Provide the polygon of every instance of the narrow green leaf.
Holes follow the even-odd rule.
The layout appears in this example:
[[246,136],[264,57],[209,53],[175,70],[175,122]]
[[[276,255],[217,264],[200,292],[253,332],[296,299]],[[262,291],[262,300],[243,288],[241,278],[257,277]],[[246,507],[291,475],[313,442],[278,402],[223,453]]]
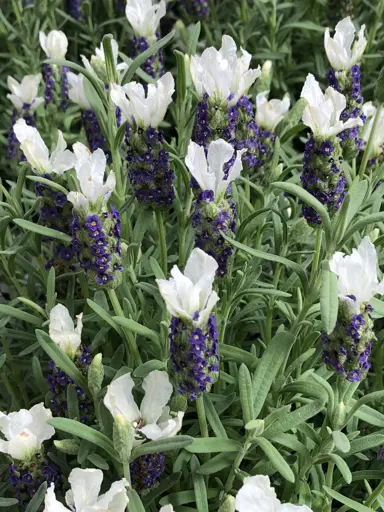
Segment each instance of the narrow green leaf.
[[186,450],[192,453],[204,453],[227,452],[236,452],[241,448],[241,444],[235,440],[210,437],[212,438],[194,438],[193,443],[186,447]]
[[166,493],[170,489],[179,481],[182,474],[181,472],[176,472],[165,478],[161,480],[160,484],[149,492],[142,498],[143,504],[146,510],[148,510],[149,505],[155,501],[158,497]]
[[127,491],[127,493],[129,501],[129,512],[145,512],[145,509],[141,500],[139,496],[135,490],[131,488]]
[[350,449],[346,455],[349,456],[359,452],[363,452],[370,449],[380,445],[384,444],[384,434],[374,434],[368,435],[351,441],[350,445]]
[[44,377],[41,367],[39,359],[35,356],[33,356],[32,361],[32,373],[37,387],[44,396],[49,390],[49,387],[47,381]]
[[95,453],[90,453],[87,458],[90,462],[96,466],[96,467],[105,471],[109,471],[109,465],[105,459],[99,455]]
[[62,192],[65,196],[68,194],[68,190],[64,188],[64,187],[53,181],[42,177],[43,176],[26,176],[27,179],[35,182],[39,182],[44,184],[55,190]]
[[42,226],[26,220],[22,219],[13,219],[14,223],[23,229],[29,231],[45,236],[59,240],[65,243],[71,243],[72,239],[70,236],[65,234],[60,231]]
[[67,398],[68,416],[71,420],[72,419],[80,421],[78,398],[75,386],[72,384],[67,386]]
[[194,442],[194,440],[192,437],[184,435],[179,435],[177,436],[156,441],[151,441],[143,444],[132,451],[132,460],[134,460],[141,456],[160,452],[164,452],[172,450],[178,450],[184,448],[186,448]]
[[350,446],[350,442],[346,435],[342,432],[338,431],[333,431],[332,434],[333,440],[337,449],[342,452],[344,453],[348,453],[351,447]]
[[346,483],[349,484],[352,482],[352,475],[347,463],[342,459],[339,455],[330,453],[323,456],[318,459],[318,462],[321,463],[330,461],[334,462],[342,475]]
[[43,482],[40,486],[37,491],[34,495],[30,502],[25,510],[25,512],[38,512],[42,503],[43,503],[47,490],[47,482]]
[[122,337],[124,337],[122,330],[118,324],[114,321],[111,315],[95,302],[90,299],[87,299],[87,304],[106,322]]
[[196,499],[196,507],[198,512],[208,512],[209,509],[208,504],[207,491],[203,475],[199,474],[198,472],[200,465],[198,458],[194,454],[191,459],[191,463],[192,478]]
[[204,394],[204,403],[208,422],[210,425],[216,437],[222,438],[226,438],[228,437],[226,433],[225,429],[221,422],[218,414],[208,394]]
[[263,451],[275,468],[288,482],[295,483],[295,477],[289,465],[283,457],[275,447],[266,439],[260,436],[257,440],[258,445]]
[[252,369],[257,363],[257,358],[251,353],[237,347],[232,346],[223,344],[220,344],[219,349],[221,358],[236,362],[240,364],[244,363],[246,365]]
[[249,371],[246,365],[242,364],[239,369],[238,380],[239,391],[240,401],[243,413],[244,424],[246,424],[254,419],[253,394],[253,388],[251,376]]
[[361,504],[341,494],[326,486],[323,486],[324,491],[330,496],[353,510],[357,511],[358,512],[373,512],[373,509],[372,509]]
[[14,498],[4,498],[0,497],[0,506],[1,508],[15,506],[13,505],[18,505],[18,500]]
[[155,370],[165,370],[166,368],[166,363],[161,361],[153,360],[146,362],[142,364],[134,370],[133,375],[134,377],[138,378],[142,378],[146,377],[149,373]]
[[236,456],[234,452],[227,453],[220,453],[209,460],[199,467],[198,472],[203,475],[209,475],[217,473],[222,470],[232,465]]
[[145,337],[159,341],[159,337],[156,332],[146,327],[131,319],[126,319],[128,318],[118,316],[114,316],[113,319],[115,322],[123,327],[128,329],[136,333]]
[[41,326],[44,320],[34,315],[25,312],[17,308],[4,304],[0,304],[0,315],[9,316],[17,319],[34,325]]
[[338,282],[337,275],[329,269],[329,261],[323,261],[322,264],[321,280],[320,299],[320,307],[323,326],[327,334],[332,333],[336,324],[338,311]]

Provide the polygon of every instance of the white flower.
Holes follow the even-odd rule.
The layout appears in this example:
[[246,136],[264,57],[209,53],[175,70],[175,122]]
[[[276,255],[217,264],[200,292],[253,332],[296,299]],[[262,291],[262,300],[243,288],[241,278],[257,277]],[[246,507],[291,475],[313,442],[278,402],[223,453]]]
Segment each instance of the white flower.
[[365,25],[362,26],[358,34],[358,39],[354,43],[355,35],[355,29],[350,17],[348,16],[339,22],[335,28],[335,34],[333,38],[331,38],[329,28],[326,29],[324,37],[324,43],[325,49],[329,62],[335,71],[349,71],[354,65],[360,61],[366,47],[367,41],[364,35]]
[[65,499],[69,509],[63,505],[56,499],[54,491],[54,484],[51,484],[47,491],[45,498],[45,505],[44,512],[125,512],[129,500],[126,491],[127,481],[124,479],[113,483],[110,488],[105,494],[99,495],[103,478],[103,472],[98,469],[84,469],[76,468],[71,471],[68,480],[72,488],[67,492]]
[[158,28],[160,20],[166,13],[166,5],[164,0],[162,0],[158,3],[154,0],[127,0],[126,11],[126,17],[133,28],[137,36],[144,37],[154,37]]
[[156,128],[163,121],[168,107],[172,100],[172,96],[175,90],[174,80],[172,74],[168,72],[158,80],[156,84],[148,84],[146,93],[144,88],[141,84],[134,82],[121,86],[111,83],[111,98],[115,105],[119,107],[128,121],[134,120],[138,126]]
[[270,480],[268,476],[260,475],[245,478],[243,485],[238,492],[236,498],[236,510],[239,512],[312,512],[306,505],[301,506],[295,505],[289,503],[283,504],[278,500],[274,489],[270,484]]
[[357,250],[353,248],[352,255],[346,255],[341,252],[336,252],[333,256],[330,262],[330,270],[338,276],[338,290],[339,296],[343,301],[347,302],[352,309],[358,311],[362,303],[369,302],[375,294],[384,294],[384,280],[379,284],[377,274],[377,255],[375,247],[367,236],[361,241]]
[[243,167],[241,157],[245,150],[237,151],[235,162],[230,169],[226,181],[224,178],[224,166],[234,156],[234,148],[228,143],[221,138],[209,144],[207,158],[205,155],[205,148],[192,141],[190,142],[187,155],[185,161],[186,165],[197,182],[203,191],[210,190],[214,191],[214,197],[215,201],[219,201],[224,194],[230,183],[239,177]]
[[69,99],[73,102],[77,104],[84,110],[90,110],[91,106],[89,102],[86,97],[84,87],[84,75],[80,74],[76,75],[75,73],[71,72],[67,72],[67,77],[69,85],[68,92]]
[[53,59],[64,59],[67,52],[68,46],[68,40],[64,32],[56,30],[52,30],[46,35],[41,30],[39,33],[39,37],[40,45],[43,50],[48,58]]
[[268,97],[269,91],[265,91],[256,95],[256,123],[262,128],[273,132],[284,116],[288,112],[290,105],[290,99],[287,93],[282,100],[274,99],[268,101]]
[[20,83],[12,77],[8,75],[7,81],[8,87],[12,94],[7,94],[7,98],[10,99],[16,110],[21,111],[23,106],[27,106],[32,111],[36,110],[40,104],[44,103],[44,98],[40,97],[37,97],[39,85],[41,80],[41,74],[24,76]]
[[[99,72],[104,81],[106,80],[105,57],[103,45],[101,42],[100,47],[95,49],[95,55],[91,55],[91,62],[83,54],[81,57],[84,67],[91,73],[96,76]],[[118,60],[118,44],[116,40],[112,39],[111,44],[112,55],[115,67],[118,72],[125,70],[128,67],[126,63],[117,64]]]
[[255,81],[261,74],[260,66],[256,69],[249,69],[252,56],[241,48],[242,57],[237,57],[237,47],[233,39],[229,36],[224,35],[222,38],[222,46],[219,51],[212,47],[207,48],[200,57],[196,56],[191,56],[191,64],[190,68],[193,82],[199,96],[202,97],[205,93],[219,101],[223,100],[228,101],[230,105],[236,104],[239,98],[248,92],[249,89]]
[[55,429],[46,422],[52,418],[52,414],[50,410],[45,408],[43,403],[39,403],[29,410],[22,409],[17,412],[13,412],[6,415],[0,411],[0,429],[6,440],[0,439],[0,452],[10,455],[13,459],[17,460],[28,461],[40,450],[44,441],[50,439],[55,433]]
[[77,177],[80,183],[81,192],[70,192],[67,197],[73,204],[76,209],[87,209],[89,202],[95,203],[100,199],[107,201],[115,187],[116,182],[114,172],[110,172],[104,184],[104,177],[106,166],[106,157],[103,151],[99,148],[93,153],[82,143],[78,142],[74,144],[73,149],[77,160],[75,166]]
[[[381,155],[383,151],[384,137],[384,109],[382,108],[379,114],[379,118],[373,135],[371,151],[369,156],[372,158]],[[372,130],[377,109],[371,102],[366,102],[363,107],[363,113],[367,116],[367,121],[364,127],[362,138],[368,143]]]
[[59,346],[72,360],[81,344],[82,320],[83,313],[77,315],[77,325],[75,329],[74,324],[67,308],[61,304],[57,304],[50,312],[49,327],[49,335],[53,342]]
[[140,408],[136,404],[132,392],[135,384],[130,374],[126,374],[113,381],[108,387],[104,400],[104,404],[109,410],[114,418],[119,415],[123,416],[127,422],[131,423],[136,432],[136,435],[143,434],[147,439],[155,440],[167,438],[175,436],[181,428],[182,424],[183,412],[179,412],[176,418],[171,417],[169,413],[170,409],[167,405],[173,391],[167,372],[155,370],[151,372],[143,379],[142,386],[145,394],[142,400]]
[[343,123],[340,119],[340,115],[346,107],[346,100],[344,96],[331,87],[327,88],[324,94],[321,90],[320,86],[312,74],[308,74],[301,95],[308,102],[303,114],[303,122],[306,126],[310,127],[315,137],[324,138],[330,137],[336,135],[342,131],[357,126],[362,126],[364,122],[359,118],[352,118]]
[[42,174],[47,173],[62,174],[69,169],[74,167],[76,160],[74,155],[71,151],[66,149],[67,145],[60,130],[58,130],[58,137],[57,144],[53,152],[49,156],[49,151],[47,147],[36,128],[28,125],[24,119],[19,119],[13,127],[15,135],[20,143],[20,147],[24,154],[28,162],[36,172]]
[[193,323],[195,327],[205,326],[213,308],[219,299],[218,295],[212,288],[216,272],[218,265],[214,258],[197,247],[192,252],[187,262],[183,275],[176,264],[171,271],[171,278],[167,280],[156,279],[161,294],[166,303],[168,311],[174,316]]

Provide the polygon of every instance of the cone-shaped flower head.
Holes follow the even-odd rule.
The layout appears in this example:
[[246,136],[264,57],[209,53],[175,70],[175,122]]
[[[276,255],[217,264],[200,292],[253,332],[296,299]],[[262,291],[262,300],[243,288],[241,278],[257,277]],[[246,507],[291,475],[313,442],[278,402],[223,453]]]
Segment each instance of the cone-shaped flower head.
[[173,389],[166,372],[156,370],[151,372],[143,379],[142,386],[145,393],[144,397],[139,408],[134,399],[132,392],[135,384],[130,374],[126,374],[113,381],[109,386],[103,402],[114,418],[119,415],[123,416],[127,422],[131,423],[136,432],[136,436],[140,437],[140,434],[151,440],[155,440],[167,438],[175,436],[181,428],[182,424],[183,413],[179,412],[177,417],[174,418],[169,415],[170,410],[167,405],[172,395]]
[[50,439],[55,433],[55,429],[46,422],[52,418],[52,414],[50,410],[45,408],[43,402],[36,405],[29,410],[22,409],[17,412],[13,412],[6,415],[0,411],[0,429],[6,440],[0,440],[0,452],[10,455],[14,460],[28,461],[40,450],[44,441]]
[[351,255],[346,255],[341,252],[336,252],[333,256],[330,262],[330,268],[338,277],[338,291],[340,299],[348,304],[352,309],[358,311],[362,303],[368,303],[375,294],[384,294],[384,280],[379,284],[377,274],[377,253],[375,247],[371,242],[369,237],[365,237],[361,242],[357,249],[354,248]]
[[172,96],[175,90],[174,80],[172,74],[168,72],[154,84],[149,84],[146,91],[142,84],[134,82],[121,86],[115,84],[111,84],[111,98],[115,105],[121,109],[129,123],[135,122],[137,126],[146,128],[150,127],[157,128],[164,118],[168,107],[172,101]]
[[70,192],[67,197],[72,203],[76,209],[87,209],[90,202],[94,204],[100,201],[107,201],[115,187],[115,176],[114,172],[110,172],[106,181],[104,183],[104,176],[106,168],[106,157],[103,151],[99,149],[91,153],[88,148],[81,143],[78,142],[74,144],[73,149],[77,160],[75,166],[77,176],[80,183],[81,192]]
[[243,485],[238,492],[236,498],[236,510],[239,512],[311,512],[311,509],[304,505],[302,506],[294,505],[290,503],[282,504],[278,499],[275,492],[275,489],[271,486],[269,476],[258,475],[256,476],[245,478]]
[[52,30],[47,35],[41,31],[39,33],[39,37],[40,45],[47,57],[51,59],[64,59],[67,52],[68,46],[68,40],[64,32],[56,30]]
[[80,106],[81,109],[86,110],[90,110],[91,106],[89,102],[86,97],[84,87],[84,75],[80,74],[77,75],[70,71],[66,73],[67,75],[69,86],[68,95],[70,100]]
[[20,84],[14,77],[8,76],[7,83],[12,94],[7,94],[7,98],[11,101],[16,110],[20,111],[24,108],[29,108],[32,112],[38,108],[38,106],[44,102],[44,98],[40,97],[37,97],[39,85],[41,80],[41,74],[31,75],[24,76]]
[[218,265],[214,258],[197,247],[192,252],[188,260],[183,274],[176,264],[171,271],[171,278],[168,280],[157,279],[157,283],[168,310],[172,315],[186,322],[191,323],[196,327],[205,326],[212,311],[219,299],[218,294],[212,289],[216,271],[218,267]]
[[166,5],[165,0],[160,0],[159,4],[156,0],[127,0],[126,9],[126,17],[133,28],[136,36],[143,37],[151,37],[155,36],[161,19],[166,13]]
[[301,96],[307,100],[308,104],[305,109],[302,118],[305,125],[311,128],[315,138],[321,138],[326,139],[336,135],[342,131],[348,129],[363,125],[361,118],[351,118],[344,122],[340,121],[340,115],[346,107],[346,97],[331,87],[328,87],[324,93],[322,92],[319,84],[312,74],[308,74],[307,78],[302,91]]
[[45,507],[44,512],[125,512],[129,500],[126,493],[127,481],[124,479],[113,483],[109,490],[105,494],[99,495],[103,478],[103,472],[98,469],[84,469],[76,468],[71,471],[68,480],[72,488],[66,494],[65,499],[69,509],[56,499],[53,483],[48,489],[45,499]]
[[284,116],[288,112],[290,105],[290,99],[287,93],[282,100],[274,99],[268,101],[268,97],[269,91],[265,91],[256,95],[256,123],[262,128],[273,132]]
[[199,96],[202,97],[206,94],[218,101],[229,101],[231,105],[235,105],[240,98],[247,93],[249,89],[261,73],[260,66],[256,69],[249,69],[250,64],[252,59],[251,55],[241,48],[241,57],[237,57],[237,46],[233,39],[229,36],[224,35],[222,39],[222,47],[218,51],[214,47],[210,47],[203,51],[202,56],[192,56],[190,69],[194,85]]
[[[383,153],[384,137],[384,109],[381,109],[375,131],[373,135],[370,157],[375,157],[379,156]],[[364,115],[366,116],[368,120],[364,128],[363,134],[363,138],[367,144],[371,135],[375,116],[377,111],[376,107],[371,103],[373,102],[369,102],[364,105],[363,110]]]
[[61,304],[57,304],[50,312],[49,327],[49,334],[53,342],[59,346],[67,355],[73,359],[81,344],[82,320],[83,313],[77,315],[77,324],[76,328],[67,308]]
[[329,28],[326,29],[324,37],[324,43],[326,54],[331,65],[335,71],[348,71],[361,60],[363,54],[367,44],[367,41],[364,35],[365,25],[362,26],[358,34],[358,38],[355,42],[355,29],[350,17],[348,16],[342,20],[336,25],[334,37],[331,37]]
[[245,150],[237,151],[235,161],[226,175],[225,170],[225,164],[231,161],[235,151],[231,145],[222,139],[219,139],[210,143],[206,157],[204,148],[191,140],[185,162],[192,175],[195,179],[203,191],[213,191],[215,203],[219,201],[225,193],[230,183],[239,177],[243,167],[241,157]]
[[76,160],[75,156],[71,151],[66,149],[67,145],[61,131],[58,129],[58,139],[56,147],[51,154],[36,128],[28,125],[24,119],[19,119],[14,126],[14,131],[17,138],[20,143],[20,147],[29,163],[37,174],[62,174],[66,171],[74,167]]

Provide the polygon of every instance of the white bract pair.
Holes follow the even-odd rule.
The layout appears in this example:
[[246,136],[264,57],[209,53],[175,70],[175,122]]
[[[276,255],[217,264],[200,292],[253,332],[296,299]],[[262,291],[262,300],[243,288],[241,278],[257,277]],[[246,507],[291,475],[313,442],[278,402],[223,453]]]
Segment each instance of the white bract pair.
[[175,84],[172,74],[168,72],[154,84],[148,84],[147,89],[147,94],[142,84],[134,82],[122,86],[115,84],[111,84],[111,98],[115,105],[121,109],[126,119],[130,122],[134,121],[138,126],[146,128],[150,127],[157,128],[164,118],[168,107],[172,100],[172,96],[175,90]]
[[241,48],[241,57],[237,57],[237,47],[235,42],[230,36],[224,35],[222,38],[222,47],[218,51],[214,47],[210,47],[203,51],[202,56],[192,56],[190,66],[191,76],[198,95],[202,97],[206,94],[218,101],[228,101],[230,105],[235,105],[240,98],[247,93],[249,89],[261,74],[260,66],[256,69],[249,69],[252,58],[250,54]]
[[330,261],[330,270],[338,276],[338,288],[339,298],[346,303],[356,313],[360,311],[360,304],[369,303],[373,296],[377,294],[384,294],[384,279],[379,284],[377,274],[377,253],[375,247],[371,242],[369,238],[365,237],[361,242],[358,248],[353,250],[351,255],[346,255],[341,252],[336,252]]
[[[369,157],[372,158],[380,156],[383,152],[384,138],[384,108],[381,108],[375,130],[372,135],[372,143],[370,151]],[[371,102],[367,102],[363,107],[363,113],[367,116],[367,121],[364,127],[362,136],[364,140],[368,143],[372,132],[374,121],[376,114],[377,110],[375,106]]]
[[170,280],[156,279],[161,294],[166,303],[168,312],[174,316],[183,320],[188,323],[192,323],[194,327],[205,327],[212,311],[219,299],[218,294],[212,289],[218,265],[214,258],[197,247],[192,252],[188,260],[183,274],[176,264],[171,271],[171,276]]
[[204,146],[199,145],[192,141],[190,142],[187,155],[185,161],[186,165],[197,182],[203,191],[213,191],[215,203],[219,201],[224,196],[229,184],[240,176],[241,171],[243,168],[241,157],[246,150],[237,151],[235,161],[229,170],[227,179],[224,179],[225,175],[224,170],[225,164],[229,162],[233,156],[235,151],[233,147],[227,142],[222,139],[219,139],[210,143],[206,157]]
[[48,58],[53,59],[64,59],[67,52],[68,46],[68,40],[64,32],[56,30],[52,30],[46,35],[41,30],[39,33],[39,37],[40,45],[43,50]]
[[151,372],[143,379],[142,386],[145,393],[139,408],[135,401],[132,392],[135,384],[130,374],[126,374],[116,379],[109,385],[104,399],[104,403],[115,419],[121,415],[127,422],[131,424],[135,432],[136,442],[141,441],[145,438],[152,440],[158,440],[175,436],[180,430],[182,426],[183,412],[179,412],[176,417],[170,417],[170,409],[167,405],[173,392],[173,388],[166,372],[156,370]]
[[72,359],[73,359],[81,344],[82,322],[83,313],[77,314],[77,324],[76,328],[67,308],[61,304],[57,304],[50,312],[49,325],[49,335],[53,342],[57,345]]
[[236,506],[236,510],[239,512],[312,512],[306,505],[300,506],[289,503],[283,504],[279,501],[276,495],[275,489],[271,486],[269,476],[258,475],[256,476],[245,478],[244,483],[238,492],[235,500]]
[[308,103],[305,109],[302,117],[303,123],[311,129],[315,138],[322,139],[326,139],[335,136],[343,130],[352,128],[363,125],[361,118],[351,118],[344,122],[340,121],[340,116],[346,107],[346,100],[345,96],[329,86],[323,94],[319,84],[312,74],[308,74],[301,95]]
[[7,98],[11,101],[16,110],[20,112],[23,108],[27,108],[33,113],[44,101],[44,97],[38,97],[38,90],[41,80],[41,74],[24,76],[20,83],[9,75],[7,79],[7,85],[12,94],[7,94]]
[[44,512],[124,512],[129,501],[127,495],[126,488],[129,483],[124,479],[113,483],[110,488],[105,494],[99,495],[103,478],[103,472],[98,469],[84,469],[76,468],[71,471],[68,480],[72,488],[66,494],[65,499],[69,509],[57,500],[54,491],[54,483],[49,487],[45,498],[45,505]]
[[45,408],[43,403],[39,403],[28,410],[22,409],[17,412],[13,412],[6,415],[0,411],[0,430],[6,440],[0,439],[0,452],[10,455],[13,459],[28,462],[41,448],[43,442],[51,438],[55,433],[54,428],[47,423],[52,418],[52,414],[50,410]]
[[71,151],[66,149],[67,145],[64,139],[62,132],[58,129],[58,140],[56,146],[51,154],[37,129],[28,125],[24,119],[19,119],[13,127],[15,135],[20,143],[20,147],[23,152],[26,159],[33,169],[38,174],[62,174],[66,171],[74,167],[76,160],[75,156]]
[[76,209],[80,209],[87,210],[90,203],[94,204],[99,201],[107,201],[111,195],[115,187],[116,182],[114,172],[110,172],[104,183],[104,176],[106,169],[106,156],[100,148],[93,153],[82,143],[78,142],[73,145],[74,153],[76,157],[75,170],[80,184],[81,192],[70,192],[67,196],[68,200],[73,204]]
[[290,108],[290,99],[287,93],[282,100],[274,99],[268,101],[269,91],[265,91],[256,95],[256,122],[259,127],[273,132]]
[[133,28],[136,36],[150,38],[155,38],[161,18],[166,14],[166,7],[165,0],[161,0],[158,4],[156,0],[127,0],[126,11],[126,17]]
[[81,110],[91,110],[91,106],[86,96],[84,88],[84,75],[80,74],[76,75],[75,73],[71,72],[67,72],[67,77],[69,86],[68,91],[68,96],[70,100],[80,106]]
[[331,65],[335,71],[348,71],[356,64],[360,61],[366,47],[367,41],[364,35],[365,25],[362,26],[358,34],[358,38],[355,42],[355,29],[350,17],[348,16],[339,22],[336,26],[333,38],[331,37],[329,28],[326,29],[324,37],[324,43],[326,54]]

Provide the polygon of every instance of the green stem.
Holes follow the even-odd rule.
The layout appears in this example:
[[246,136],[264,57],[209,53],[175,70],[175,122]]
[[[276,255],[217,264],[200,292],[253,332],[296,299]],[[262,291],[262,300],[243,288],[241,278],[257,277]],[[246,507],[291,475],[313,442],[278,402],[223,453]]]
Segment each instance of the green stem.
[[[125,339],[127,343],[128,354],[127,355],[131,354],[135,363],[138,367],[142,363],[140,355],[135,339],[132,334],[129,330],[123,327],[123,331],[125,335]],[[114,289],[109,289],[108,292],[109,297],[116,315],[123,317],[125,316],[115,291]]]
[[163,212],[157,209],[155,212],[157,226],[158,230],[159,244],[160,255],[161,267],[164,273],[165,277],[167,276],[167,254],[166,235]]
[[22,167],[19,172],[18,178],[17,181],[15,194],[16,200],[21,206],[21,202],[22,192],[24,184],[28,169],[26,167]]
[[316,236],[316,240],[314,253],[314,257],[312,266],[310,279],[310,283],[313,283],[317,275],[318,267],[320,258],[322,239],[322,232],[321,228],[319,228],[315,231],[317,231]]
[[372,129],[370,135],[363,157],[360,167],[359,172],[359,179],[362,180],[367,166],[368,161],[370,157],[373,144],[374,137],[377,126],[381,112],[382,104],[380,103],[377,108],[373,123]]
[[204,399],[204,395],[202,394],[197,398],[196,402],[196,406],[197,412],[200,428],[200,430],[202,437],[209,437],[208,427],[205,410]]
[[228,477],[224,488],[225,494],[229,494],[228,493],[232,488],[233,483],[235,478],[236,472],[244,458],[250,446],[250,443],[246,442],[242,448],[238,453],[233,463]]
[[381,495],[384,490],[384,481],[382,481],[376,488],[369,497],[364,504],[365,506],[369,507],[373,507],[374,504],[377,498]]

